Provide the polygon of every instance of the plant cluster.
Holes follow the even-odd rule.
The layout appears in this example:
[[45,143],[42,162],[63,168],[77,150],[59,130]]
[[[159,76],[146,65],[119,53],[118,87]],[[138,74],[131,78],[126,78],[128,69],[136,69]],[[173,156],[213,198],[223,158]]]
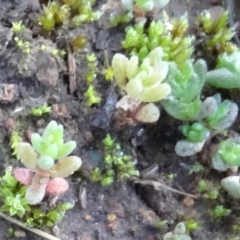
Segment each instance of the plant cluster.
[[45,209],[38,208],[34,206],[31,206],[31,208],[28,214],[27,213],[27,218],[25,224],[30,227],[44,227],[42,226],[52,227],[62,220],[67,210],[69,210],[73,208],[73,204],[69,203],[61,203],[59,204],[58,204],[54,207],[53,208]]
[[214,20],[209,11],[205,10],[197,17],[197,23],[200,33],[201,31],[201,37],[203,34],[203,40],[202,38],[201,43],[205,51],[209,53],[212,52],[216,51],[218,53],[231,53],[237,50],[237,46],[231,42],[231,40],[233,37],[235,33],[235,27],[230,27],[228,26],[229,22],[229,13],[226,11],[222,14],[216,19],[215,18]]
[[198,183],[198,187],[197,185],[198,192],[202,194],[203,198],[207,199],[211,199],[213,200],[218,198],[219,194],[219,193],[218,189],[217,189],[210,185],[212,184],[204,180],[200,180]]
[[5,171],[4,175],[0,178],[0,198],[3,203],[2,208],[1,206],[1,211],[8,212],[10,216],[17,216],[21,219],[26,213],[26,212],[30,210],[30,207],[25,197],[25,195],[26,187],[18,183],[18,182],[12,175],[12,167],[8,167]]
[[217,206],[212,210],[210,211],[211,215],[214,219],[220,219],[227,216],[231,213],[231,210],[224,207],[225,206],[219,205]]
[[92,173],[91,180],[94,182],[100,182],[103,186],[110,185],[113,183],[115,176],[116,178],[121,180],[126,179],[132,176],[138,176],[139,172],[135,169],[135,162],[133,161],[131,156],[124,154],[119,144],[115,143],[115,140],[111,138],[112,137],[108,134],[103,141],[104,149],[104,167],[103,169],[97,168],[94,169]]
[[87,22],[98,20],[101,15],[100,12],[92,10],[92,6],[95,2],[95,0],[63,0],[59,2],[57,1],[50,2],[46,7],[45,5],[42,12],[38,17],[38,22],[41,27],[46,31],[50,31],[54,30],[57,25],[65,24],[69,24],[73,26],[77,26]]
[[[202,103],[198,118],[200,122],[196,122],[191,125],[184,125],[180,127],[181,131],[186,138],[185,140],[181,140],[177,142],[175,149],[176,153],[180,156],[190,156],[195,154],[201,151],[205,143],[209,138],[216,134],[222,133],[232,125],[236,118],[238,113],[238,108],[237,104],[231,101],[227,100],[221,101],[220,93],[210,97],[206,98],[204,102]],[[225,142],[223,146],[222,145],[213,158],[213,169],[221,170],[223,163],[227,160],[223,152],[224,150],[224,146],[226,146]]]
[[44,131],[42,136],[36,133],[32,134],[31,139],[32,145],[26,142],[19,142],[17,149],[17,153],[21,161],[26,168],[13,168],[13,176],[22,184],[27,186],[26,195],[27,202],[31,205],[39,204],[43,199],[46,193],[53,195],[62,194],[67,191],[69,186],[67,181],[64,179],[78,169],[81,165],[81,159],[76,156],[71,156],[67,157],[74,149],[76,146],[76,142],[72,141],[64,143],[63,136],[63,125],[58,125],[55,121],[51,121]]
[[40,117],[45,114],[48,113],[52,112],[51,111],[51,106],[50,108],[47,104],[43,104],[45,105],[39,107],[33,108],[31,110],[31,114],[34,116]]
[[169,19],[166,14],[165,19],[156,21],[152,21],[146,29],[143,23],[139,23],[134,26],[128,27],[126,31],[126,35],[125,39],[122,43],[123,48],[132,55],[137,56],[142,60],[147,56],[149,52],[158,47],[162,48],[164,53],[163,60],[170,61],[174,61],[179,66],[184,65],[187,60],[189,60],[194,50],[193,45],[194,36],[187,36],[188,26],[188,22],[187,15],[185,15],[179,19]]
[[25,196],[26,192],[26,186],[20,184],[12,174],[12,167],[8,167],[5,171],[4,175],[0,179],[0,199],[2,203],[1,211],[5,212],[11,216],[15,217],[15,216],[22,220],[27,226],[34,227],[38,227],[47,226],[51,227],[55,224],[61,220],[67,210],[73,207],[73,205],[69,203],[64,203],[58,204],[54,207],[46,209],[41,209],[41,208],[29,205],[27,200]]
[[88,88],[84,95],[86,97],[87,101],[87,105],[90,106],[100,103],[101,99],[97,91],[96,90],[94,85],[94,81],[97,75],[97,68],[98,64],[96,55],[93,53],[88,55],[87,54],[88,71],[86,74],[85,79],[88,86]]

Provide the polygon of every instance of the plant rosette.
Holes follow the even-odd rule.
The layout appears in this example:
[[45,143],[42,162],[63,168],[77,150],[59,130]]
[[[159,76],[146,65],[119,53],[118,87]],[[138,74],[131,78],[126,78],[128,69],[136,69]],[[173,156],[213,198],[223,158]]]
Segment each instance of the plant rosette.
[[76,156],[67,156],[73,151],[76,146],[76,142],[72,141],[64,143],[63,140],[63,125],[58,125],[55,121],[51,121],[46,128],[41,137],[38,133],[32,134],[31,141],[32,145],[26,142],[20,142],[17,147],[17,152],[22,164],[27,168],[17,168],[13,169],[13,176],[22,184],[28,186],[26,192],[26,198],[29,204],[33,205],[38,204],[42,201],[46,193],[51,194],[62,194],[67,191],[69,187],[68,182],[64,179],[80,168],[82,162],[80,158]]

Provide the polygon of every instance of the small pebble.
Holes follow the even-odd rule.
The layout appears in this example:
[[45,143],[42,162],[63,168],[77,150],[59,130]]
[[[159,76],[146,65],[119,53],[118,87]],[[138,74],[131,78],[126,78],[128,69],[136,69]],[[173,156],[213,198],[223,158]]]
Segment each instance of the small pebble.
[[90,131],[86,131],[85,133],[85,137],[86,141],[91,142],[95,139],[94,138],[91,132]]
[[184,198],[183,203],[185,206],[190,207],[194,205],[194,201],[192,197],[186,196],[188,197]]
[[108,214],[107,217],[109,223],[113,223],[116,219],[116,215],[114,214]]
[[19,238],[25,238],[26,237],[26,233],[25,232],[20,230],[16,230],[15,232],[14,230],[14,237]]
[[59,227],[56,225],[53,227],[53,232],[55,236],[59,235],[60,231]]

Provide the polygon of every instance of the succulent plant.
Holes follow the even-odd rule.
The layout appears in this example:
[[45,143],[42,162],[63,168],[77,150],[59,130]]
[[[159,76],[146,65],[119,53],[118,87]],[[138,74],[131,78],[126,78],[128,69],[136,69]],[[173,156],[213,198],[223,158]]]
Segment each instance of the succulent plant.
[[167,75],[168,71],[168,62],[162,61],[163,53],[162,49],[163,48],[159,47],[152,50],[139,66],[139,58],[136,56],[134,56],[129,59],[124,55],[119,53],[114,55],[112,62],[112,67],[115,79],[117,83],[122,89],[126,91],[127,95],[133,98],[138,99],[142,102],[155,102],[160,100],[167,96],[171,91],[169,84],[163,82]]
[[240,166],[240,137],[236,137],[227,140],[220,143],[219,147],[214,155],[212,159],[212,162],[213,168],[219,171],[225,171],[229,168],[235,166]]
[[131,55],[138,56],[142,60],[147,56],[149,52],[158,47],[162,48],[164,53],[163,60],[168,61],[173,61],[180,67],[184,66],[185,62],[189,60],[194,50],[193,45],[194,36],[187,36],[188,26],[188,18],[186,14],[179,19],[171,19],[165,14],[162,20],[152,21],[148,28],[146,29],[143,23],[139,23],[126,29],[126,36],[122,44],[123,48],[128,51]]
[[211,15],[210,11],[204,10],[197,18],[197,22],[199,30],[201,33],[200,35],[204,37],[201,40],[201,47],[202,45],[204,51],[208,53],[216,51],[218,54],[226,52],[227,53],[231,53],[237,50],[237,46],[231,42],[232,39],[235,33],[235,27],[228,27],[229,23],[229,15],[228,11],[223,12],[219,17],[214,19]]
[[[121,54],[115,54],[112,61],[112,68],[115,79],[118,85],[126,92],[127,96],[124,96],[117,104],[117,108],[121,108],[127,113],[127,117],[143,122],[155,122],[159,119],[160,113],[159,108],[152,103],[159,101],[167,96],[171,91],[169,84],[163,82],[167,75],[168,71],[168,64],[166,61],[162,61],[163,52],[161,46],[152,50],[139,66],[139,60],[137,56],[132,56],[129,60],[125,55]],[[145,105],[141,103],[150,103]]]
[[[176,153],[180,156],[190,156],[195,154],[201,151],[206,141],[209,137],[221,132],[227,129],[232,125],[236,118],[238,113],[238,108],[237,104],[228,100],[221,101],[220,93],[208,98],[202,103],[199,112],[196,116],[202,122],[196,122],[191,126],[187,125],[183,125],[180,129],[183,134],[186,138],[185,140],[181,140],[176,143],[175,149]],[[225,151],[228,144],[226,143],[221,150],[222,150],[222,156],[219,151],[216,154],[213,158],[213,166],[215,169],[224,171],[228,168],[226,164],[222,159],[223,155],[226,156]],[[237,151],[234,147],[233,152]],[[235,141],[234,139],[231,141]]]
[[87,0],[63,0],[63,3],[62,3],[58,1],[53,1],[46,6],[44,8],[42,12],[38,17],[38,21],[40,26],[42,26],[43,29],[47,31],[52,31],[57,25],[62,24],[66,22],[71,22],[72,26],[76,26],[86,22],[90,22],[96,20],[101,16],[100,12],[92,10],[92,6],[94,2],[95,1]]
[[66,143],[63,142],[63,125],[58,125],[55,121],[51,121],[46,128],[42,136],[36,133],[32,135],[32,145],[25,142],[21,142],[18,144],[17,151],[19,157],[22,163],[26,168],[16,168],[13,170],[13,174],[18,181],[23,184],[28,186],[26,192],[26,196],[28,203],[33,205],[41,202],[44,197],[46,192],[50,194],[60,194],[65,192],[68,188],[68,183],[64,178],[69,176],[81,166],[81,159],[76,156],[71,156],[67,157],[74,149],[77,145],[73,140]]
[[238,50],[230,54],[224,53],[223,54],[219,56],[217,64],[216,69],[208,72],[207,75],[206,81],[208,84],[213,86],[219,88],[229,89],[240,88],[239,73],[240,75],[240,51]]
[[193,239],[187,234],[187,231],[186,226],[184,222],[179,222],[175,227],[173,231],[174,232],[169,232],[164,235],[163,240],[189,240]]
[[64,143],[63,138],[64,128],[63,130],[63,125],[58,125],[55,121],[51,121],[47,126],[42,135],[41,137],[38,133],[36,133],[32,134],[31,139],[32,146],[35,151],[42,156],[46,156],[50,157],[54,159],[61,159],[69,155],[76,147],[76,142],[72,141],[71,141]]
[[206,62],[200,59],[195,62],[194,64],[190,61],[180,70],[177,65],[173,63],[169,64],[169,72],[165,80],[165,82],[169,84],[171,88],[171,94],[164,99],[162,99],[161,103],[168,114],[177,119],[187,121],[191,121],[198,120],[199,114],[202,104],[200,97],[203,87],[205,83],[207,70]]

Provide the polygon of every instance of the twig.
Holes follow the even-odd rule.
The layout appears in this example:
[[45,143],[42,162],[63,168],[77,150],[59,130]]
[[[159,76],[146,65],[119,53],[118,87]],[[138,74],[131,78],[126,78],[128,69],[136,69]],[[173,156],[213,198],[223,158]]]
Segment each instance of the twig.
[[70,93],[73,94],[73,93],[76,89],[77,85],[76,87],[76,66],[74,56],[69,45],[67,45],[68,64],[69,83],[69,85]]
[[35,233],[35,234],[44,238],[48,240],[60,240],[60,239],[49,234],[39,229],[33,228],[32,228],[25,226],[25,224],[20,221],[8,216],[1,212],[0,213],[0,217],[6,220],[23,228],[31,232]]
[[186,196],[188,196],[196,199],[197,198],[199,197],[196,195],[189,194],[178,190],[170,187],[165,184],[158,181],[150,180],[143,180],[135,178],[133,179],[134,183],[138,183],[144,185],[148,185],[153,186],[154,189],[158,191],[161,191],[159,190],[163,189],[176,193]]

